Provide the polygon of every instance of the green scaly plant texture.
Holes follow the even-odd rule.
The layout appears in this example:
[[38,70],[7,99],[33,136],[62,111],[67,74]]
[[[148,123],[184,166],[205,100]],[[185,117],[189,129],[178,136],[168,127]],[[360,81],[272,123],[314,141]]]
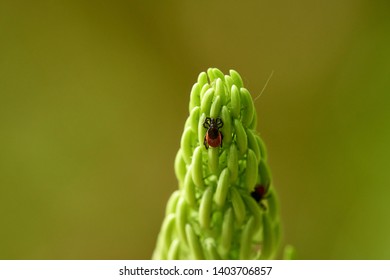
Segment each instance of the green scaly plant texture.
[[[165,217],[152,259],[272,259],[276,257],[280,241],[280,224],[276,192],[273,186],[267,162],[267,154],[264,143],[256,131],[257,115],[251,95],[244,85],[240,76],[235,70],[230,70],[230,75],[224,75],[219,69],[211,68],[200,74],[191,91],[188,116],[174,165],[179,187],[171,196],[167,204]],[[204,126],[206,118],[220,118],[224,125],[219,129],[223,137],[221,146],[205,148],[204,141],[207,130]],[[259,188],[265,192],[259,196],[254,195]]]

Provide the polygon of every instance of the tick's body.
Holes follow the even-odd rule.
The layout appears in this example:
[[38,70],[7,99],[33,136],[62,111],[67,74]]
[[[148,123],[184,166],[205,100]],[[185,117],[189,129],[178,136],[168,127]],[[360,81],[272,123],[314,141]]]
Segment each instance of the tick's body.
[[219,118],[215,118],[217,119],[207,117],[204,122],[203,125],[207,130],[206,134],[204,138],[204,144],[207,150],[210,146],[214,148],[220,146],[222,147],[222,142],[223,136],[219,129],[223,127],[223,123],[221,119]]

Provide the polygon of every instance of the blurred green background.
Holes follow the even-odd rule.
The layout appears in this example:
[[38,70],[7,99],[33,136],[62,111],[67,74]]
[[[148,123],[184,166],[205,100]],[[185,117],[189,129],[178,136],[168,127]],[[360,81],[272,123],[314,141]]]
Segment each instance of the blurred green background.
[[229,69],[237,69],[253,96],[258,96],[272,70],[274,74],[264,93],[256,102],[258,113],[258,128],[268,148],[270,165],[280,200],[285,244],[294,244],[299,259],[390,259],[390,15],[390,1],[337,0],[325,1],[228,1],[0,1],[0,259],[147,259],[151,257],[168,198],[177,187],[173,166],[188,108],[190,90],[199,73],[214,66],[227,73]]

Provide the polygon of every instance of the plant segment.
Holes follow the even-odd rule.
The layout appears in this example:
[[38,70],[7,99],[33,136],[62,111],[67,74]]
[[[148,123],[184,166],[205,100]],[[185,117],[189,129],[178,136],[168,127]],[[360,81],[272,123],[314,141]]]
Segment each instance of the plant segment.
[[[184,130],[174,165],[179,187],[171,196],[167,204],[165,216],[153,255],[153,259],[271,259],[275,257],[280,241],[280,226],[276,193],[273,187],[270,173],[267,163],[267,155],[264,143],[256,131],[257,116],[251,95],[244,85],[240,76],[235,70],[230,70],[230,75],[225,75],[217,68],[211,68],[200,74],[191,91],[189,107],[189,115],[185,123]],[[207,145],[206,137],[210,123],[210,119],[221,120],[223,125],[215,126],[221,134],[221,143],[215,147]]]

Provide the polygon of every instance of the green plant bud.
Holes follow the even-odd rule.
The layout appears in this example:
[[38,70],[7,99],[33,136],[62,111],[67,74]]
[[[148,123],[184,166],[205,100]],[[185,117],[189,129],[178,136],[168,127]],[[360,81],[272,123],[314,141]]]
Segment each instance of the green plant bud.
[[233,117],[237,119],[239,118],[241,109],[240,92],[236,85],[233,85],[231,88],[231,112]]
[[194,107],[199,106],[200,106],[200,96],[201,86],[197,83],[195,83],[192,88],[191,91],[190,97],[189,112],[191,112]]
[[188,208],[184,198],[180,198],[176,209],[176,226],[177,230],[181,243],[186,244],[187,244],[186,232],[185,228],[187,220],[187,214]]
[[251,95],[250,94],[248,90],[244,88],[240,88],[240,93],[241,101],[243,109],[241,113],[242,122],[245,127],[249,127],[253,120],[254,114],[254,110],[255,112],[254,106]]
[[176,155],[175,159],[174,168],[176,176],[178,179],[179,183],[179,187],[181,188],[184,182],[185,175],[187,171],[186,164],[182,155],[182,151],[180,148],[178,152]]
[[222,98],[218,95],[217,95],[214,100],[211,106],[210,113],[210,117],[215,119],[216,118],[218,117],[221,111],[222,104],[221,99]]
[[228,168],[225,168],[221,173],[220,177],[218,181],[216,192],[214,198],[215,201],[217,205],[221,208],[223,207],[226,201],[226,198],[228,191],[230,183],[230,174]]
[[211,216],[212,205],[213,201],[212,200],[213,196],[213,192],[212,187],[208,187],[205,191],[200,203],[199,214],[199,222],[201,227],[206,229],[209,228],[210,224]]
[[232,140],[232,131],[231,116],[227,107],[223,105],[222,110],[222,119],[224,123],[223,128],[222,126],[221,131],[223,135],[223,145],[230,145],[230,144]]
[[268,259],[271,257],[273,249],[274,244],[274,239],[271,222],[269,216],[265,213],[261,216],[263,216],[263,245],[261,251],[261,259]]
[[219,166],[227,166],[227,151],[228,151],[227,149],[223,149],[222,153],[219,156]]
[[209,83],[208,82],[207,74],[205,72],[201,72],[198,77],[198,82],[202,87],[205,84]]
[[225,259],[230,250],[234,232],[234,219],[233,212],[232,208],[229,208],[225,213],[223,220],[221,236],[221,249],[222,255],[223,255]]
[[189,116],[186,120],[184,127],[184,129],[187,128],[191,128],[191,116]]
[[213,68],[208,68],[207,73],[207,75],[209,79],[210,85],[216,78],[215,74],[214,76]]
[[193,152],[192,145],[193,137],[194,133],[192,131],[190,127],[187,127],[184,132],[181,139],[181,149],[183,158],[185,162],[185,163],[189,165],[191,161],[191,157]]
[[264,143],[261,139],[260,137],[256,136],[256,140],[258,143],[259,149],[260,147],[261,156],[264,161],[267,161],[267,153]]
[[209,169],[212,174],[216,174],[218,173],[219,159],[219,151],[216,149],[208,149],[208,157]]
[[226,87],[228,90],[229,92],[232,87],[234,83],[233,79],[228,75],[225,75],[225,81]]
[[264,160],[261,160],[259,164],[259,172],[260,183],[266,186],[269,186],[271,183],[271,178],[269,170],[267,165]]
[[204,95],[204,96],[201,101],[201,113],[206,113],[204,114],[208,115],[210,114],[210,110],[212,102],[214,95],[214,90],[215,89],[211,88],[209,89],[208,89]]
[[240,194],[236,188],[230,188],[231,198],[232,203],[235,216],[236,220],[238,225],[241,225],[243,222],[246,216],[246,212],[245,205],[242,199]]
[[170,260],[178,260],[179,258],[179,253],[180,241],[178,239],[174,239],[171,244],[169,249],[167,259]]
[[236,134],[236,140],[239,152],[240,152],[240,155],[244,155],[247,152],[248,142],[247,136],[243,126],[242,127],[242,123],[239,120],[235,119],[234,122],[234,126]]
[[187,239],[194,259],[199,260],[204,259],[204,257],[201,245],[200,244],[198,237],[193,230],[191,226],[192,225],[187,224],[185,229],[186,231]]
[[188,171],[185,178],[184,183],[184,189],[183,187],[184,193],[184,197],[189,206],[195,207],[196,202],[195,193],[195,186],[192,179],[192,166]]
[[222,80],[223,81],[225,81],[225,76],[219,69],[215,68],[213,68],[213,72],[214,76]]
[[176,211],[177,204],[180,197],[180,192],[181,191],[177,190],[173,193],[172,194],[167,203],[165,215],[166,213],[166,217],[167,216],[172,213],[175,213]]
[[219,77],[216,81],[216,87],[215,94],[220,97],[221,103],[226,104],[225,89],[225,88],[224,84],[220,78]]
[[245,203],[254,219],[254,222],[256,231],[258,231],[261,229],[262,215],[262,211],[263,213],[261,206],[251,197],[247,195],[245,196],[243,196]]
[[254,130],[255,128],[256,130],[257,124],[257,114],[254,106],[254,113],[252,121],[248,127],[249,128]]
[[269,191],[270,192],[269,196],[267,200],[268,202],[269,214],[270,218],[272,221],[276,220],[278,213],[278,204],[276,194],[274,191],[273,187],[271,187]]
[[162,236],[164,240],[163,241],[161,244],[163,244],[163,248],[162,249],[164,253],[164,254],[168,254],[169,244],[171,244],[172,238],[172,233],[174,229],[175,225],[175,214],[169,214],[164,221],[162,227],[162,229],[165,234]]
[[238,176],[238,154],[237,147],[234,143],[230,145],[228,157],[228,161],[227,165],[231,175],[231,180],[230,180],[232,183],[236,181]]
[[195,135],[199,134],[198,133],[198,126],[200,114],[200,108],[201,107],[197,106],[193,108],[191,112],[189,124],[191,128]]
[[206,118],[206,116],[204,113],[200,116],[198,126],[198,144],[202,146],[203,146],[204,138],[207,130],[206,129],[203,125]]
[[[218,229],[220,229],[221,224],[222,226],[223,218],[223,212],[221,210],[215,209],[214,210],[212,213],[211,226],[212,227]],[[213,188],[214,190],[214,187]]]
[[238,88],[242,88],[243,87],[243,83],[240,75],[235,70],[231,70],[229,71],[231,78],[232,78],[234,83]]
[[254,187],[255,187],[256,181],[258,175],[257,162],[255,154],[251,149],[248,149],[247,158],[246,174],[245,179],[246,186],[247,188],[250,192],[253,191]]
[[241,260],[245,260],[250,259],[251,251],[251,245],[252,239],[254,232],[254,220],[252,216],[248,221],[246,225],[244,227],[241,238],[241,244],[239,257]]
[[249,149],[253,150],[256,156],[256,159],[259,164],[261,157],[261,155],[260,148],[256,139],[256,137],[251,129],[247,129],[245,130],[247,135],[248,141],[248,145]]
[[193,181],[197,187],[202,187],[204,186],[203,177],[203,163],[201,146],[199,146],[195,148],[192,160],[192,177]]
[[206,85],[205,83],[201,89],[200,95],[200,99],[203,100],[204,98],[205,93],[211,88],[210,84],[207,83]]

